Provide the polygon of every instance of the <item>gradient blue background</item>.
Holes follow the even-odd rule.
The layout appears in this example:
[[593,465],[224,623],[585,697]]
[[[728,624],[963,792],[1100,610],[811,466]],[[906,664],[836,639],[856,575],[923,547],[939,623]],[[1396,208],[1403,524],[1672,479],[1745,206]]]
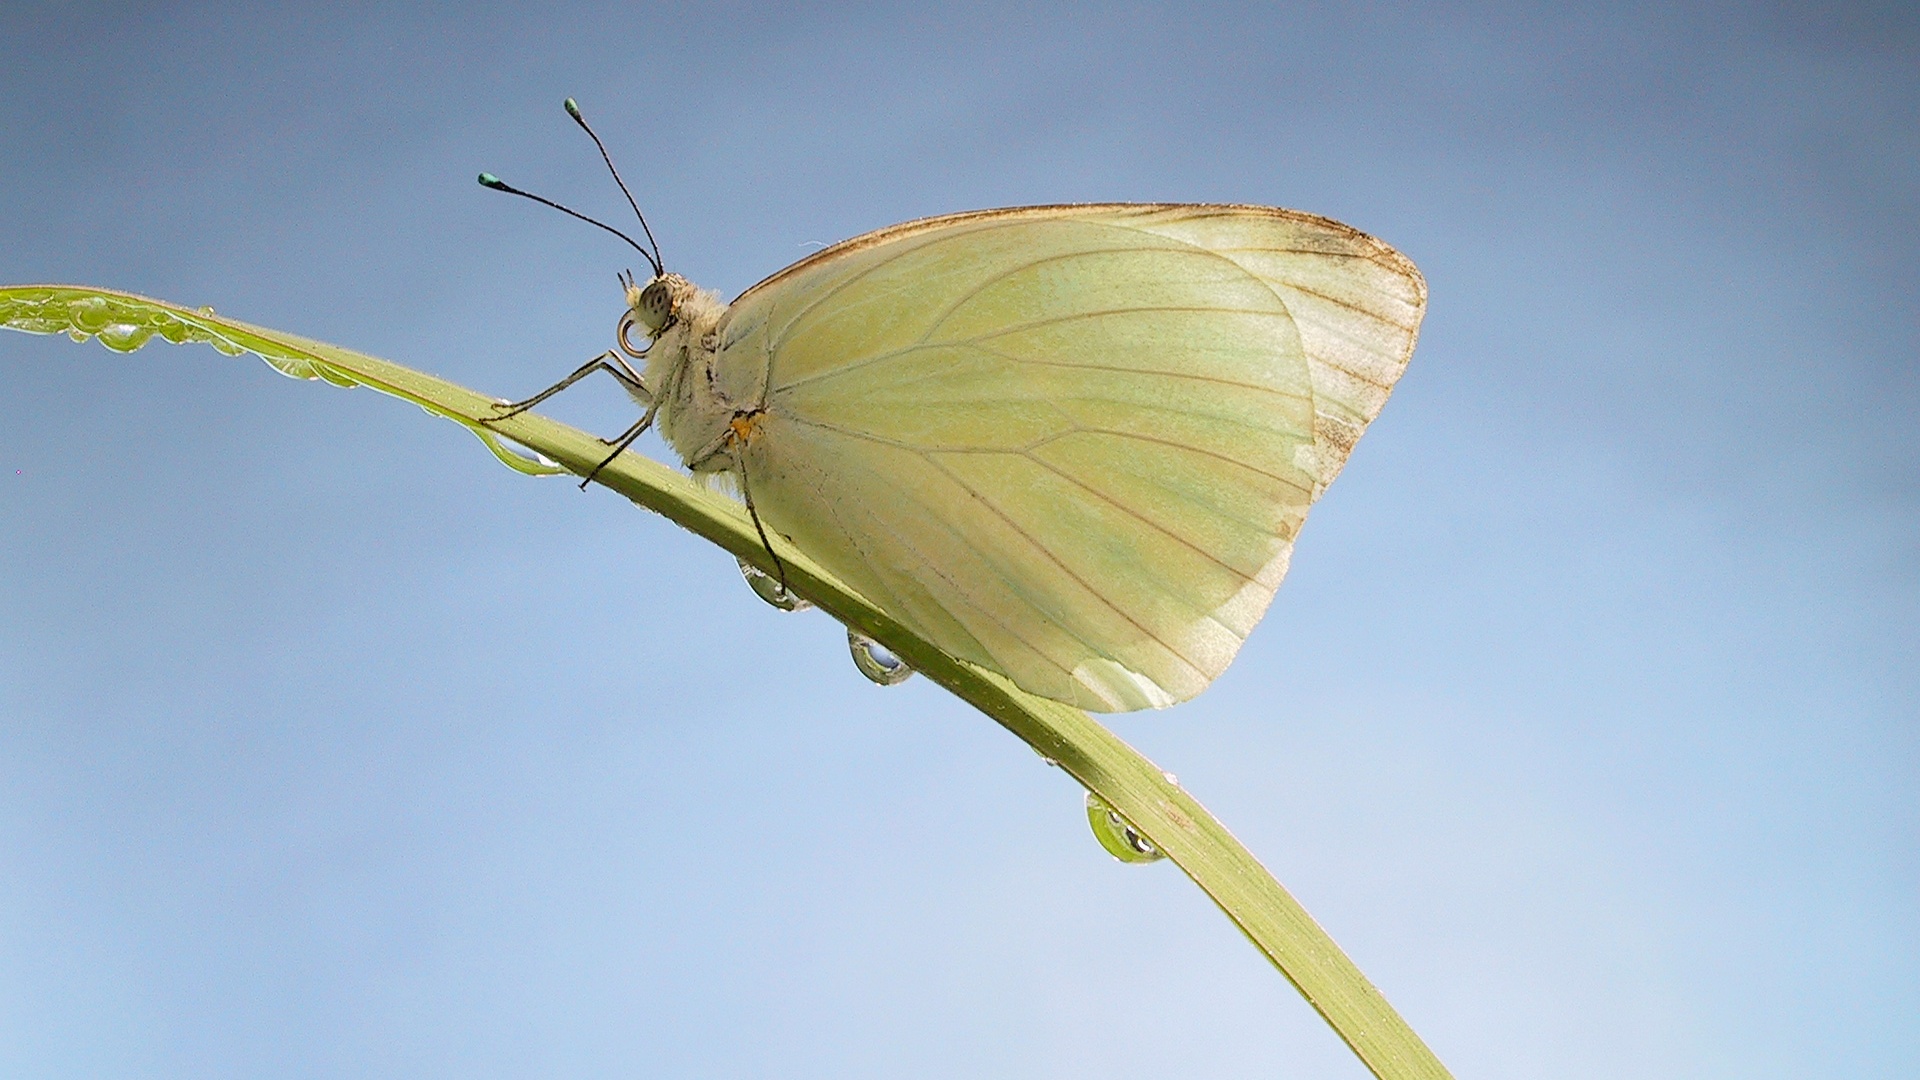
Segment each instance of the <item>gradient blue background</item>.
[[[617,220],[623,205],[559,102],[574,94],[624,165],[674,268],[730,295],[821,244],[918,215],[1073,199],[1263,202],[1338,216],[1399,246],[1430,278],[1433,305],[1411,371],[1304,532],[1290,581],[1231,671],[1193,704],[1113,724],[1215,810],[1329,928],[1460,1077],[1910,1077],[1920,1072],[1920,437],[1920,23],[1908,4],[1794,15],[1774,6],[1109,7],[1053,18],[1020,6],[329,8],[276,15],[236,6],[10,5],[0,49],[0,281],[76,281],[144,292],[391,357],[503,396],[530,392],[609,344],[630,253],[595,231],[473,184],[480,169]],[[924,680],[887,692],[860,680],[831,621],[760,605],[722,554],[607,494],[505,472],[463,431],[385,398],[282,379],[259,362],[155,345],[133,356],[8,333],[0,355],[0,1076],[1359,1077],[1360,1065],[1177,869],[1115,865],[1088,836],[1073,782]],[[610,432],[631,416],[608,386],[570,396],[556,414]]]

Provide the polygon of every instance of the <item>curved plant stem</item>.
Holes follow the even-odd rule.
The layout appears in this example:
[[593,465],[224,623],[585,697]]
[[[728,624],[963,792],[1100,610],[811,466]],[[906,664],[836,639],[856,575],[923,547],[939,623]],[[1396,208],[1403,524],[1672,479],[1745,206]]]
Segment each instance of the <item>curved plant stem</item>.
[[[1228,831],[1173,779],[1081,710],[1025,693],[1004,678],[948,656],[789,547],[781,554],[790,588],[838,620],[877,641],[914,668],[979,709],[1099,796],[1195,881],[1315,1008],[1376,1076],[1386,1080],[1440,1080],[1451,1075],[1328,935]],[[379,390],[461,424],[481,437],[503,461],[522,472],[589,474],[606,454],[606,444],[594,436],[530,412],[490,424],[497,401],[435,377],[360,353],[130,294],[92,288],[44,285],[0,287],[0,325],[31,332],[96,338],[116,351],[132,351],[156,336],[175,343],[202,341],[230,355],[253,352],[287,375]],[[742,506],[641,455],[629,453],[598,470],[594,480],[770,573],[775,571]],[[535,452],[542,460],[529,459],[503,446],[501,437]]]

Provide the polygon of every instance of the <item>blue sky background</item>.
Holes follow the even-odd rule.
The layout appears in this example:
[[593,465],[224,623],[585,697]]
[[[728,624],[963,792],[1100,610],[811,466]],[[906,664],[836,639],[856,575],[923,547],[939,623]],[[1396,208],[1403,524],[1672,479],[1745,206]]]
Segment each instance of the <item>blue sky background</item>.
[[[623,165],[674,268],[730,295],[821,244],[919,215],[1072,200],[1258,201],[1337,216],[1396,244],[1426,271],[1433,303],[1411,371],[1303,533],[1289,583],[1231,671],[1194,703],[1113,723],[1223,818],[1322,921],[1460,1077],[1909,1077],[1920,1071],[1920,363],[1920,23],[1909,4],[1794,14],[1778,6],[1099,7],[1056,18],[1023,6],[327,8],[10,6],[0,53],[0,282],[69,281],[132,289],[388,356],[503,396],[529,393],[609,344],[631,253],[595,231],[473,184],[480,169],[617,221],[622,203],[559,102],[575,95]],[[1089,837],[1073,783],[923,679],[889,691],[862,681],[825,616],[780,616],[749,595],[727,557],[605,492],[509,474],[462,431],[385,398],[285,380],[257,362],[159,345],[125,358],[87,344],[0,335],[0,1074],[12,1076],[1360,1077],[1360,1065],[1177,869],[1118,866]],[[609,386],[569,395],[556,414],[610,432],[630,414]]]

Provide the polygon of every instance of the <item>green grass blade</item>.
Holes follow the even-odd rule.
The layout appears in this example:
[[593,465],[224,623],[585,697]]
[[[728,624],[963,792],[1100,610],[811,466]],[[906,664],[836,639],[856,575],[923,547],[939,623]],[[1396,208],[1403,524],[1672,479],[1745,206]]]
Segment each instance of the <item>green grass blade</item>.
[[[1081,710],[1024,693],[1007,680],[938,651],[796,551],[781,551],[791,589],[846,625],[876,640],[915,669],[978,708],[1095,793],[1196,882],[1316,1009],[1375,1075],[1385,1080],[1440,1080],[1451,1075],[1343,952],[1290,895],[1218,821],[1166,774]],[[496,400],[432,376],[357,352],[131,294],[84,287],[39,285],[0,288],[0,325],[33,333],[65,333],[78,342],[93,337],[115,351],[130,352],[157,337],[173,343],[202,342],[230,356],[251,352],[288,376],[377,389],[460,424],[476,434],[503,461],[520,472],[587,474],[605,457],[606,444],[587,433],[530,412],[488,425]],[[770,573],[774,571],[748,517],[739,504],[644,456],[629,452],[599,471],[596,481]],[[509,449],[508,441],[534,452],[532,459]]]

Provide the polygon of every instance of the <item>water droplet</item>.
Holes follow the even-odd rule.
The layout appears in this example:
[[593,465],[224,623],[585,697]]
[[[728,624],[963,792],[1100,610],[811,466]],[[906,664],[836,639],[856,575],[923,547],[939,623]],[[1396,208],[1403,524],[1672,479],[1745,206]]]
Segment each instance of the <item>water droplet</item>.
[[1162,771],[1162,778],[1170,785],[1177,788],[1179,785],[1178,777],[1173,773],[1169,771]]
[[1089,823],[1096,838],[1103,848],[1121,862],[1132,864],[1144,864],[1162,860],[1165,856],[1100,796],[1090,791],[1086,794],[1086,809]]
[[738,562],[743,577],[754,593],[767,603],[783,611],[799,611],[812,607],[810,603],[790,591],[776,578],[741,558]]
[[174,344],[183,344],[195,339],[196,328],[173,316],[161,314],[156,316],[154,323],[157,333],[165,340]]
[[100,328],[96,335],[101,343],[114,351],[123,352],[131,352],[143,346],[153,335],[153,330],[144,326],[122,323],[110,323]]
[[212,306],[208,305],[198,308],[198,313],[204,316],[212,317],[216,314],[215,310]]
[[97,296],[87,296],[68,303],[69,322],[74,328],[89,334],[96,333],[107,324],[111,316],[109,305],[105,298]]
[[848,633],[849,647],[855,664],[862,674],[877,684],[885,686],[897,685],[912,676],[913,670],[902,660],[875,641],[849,628]]

